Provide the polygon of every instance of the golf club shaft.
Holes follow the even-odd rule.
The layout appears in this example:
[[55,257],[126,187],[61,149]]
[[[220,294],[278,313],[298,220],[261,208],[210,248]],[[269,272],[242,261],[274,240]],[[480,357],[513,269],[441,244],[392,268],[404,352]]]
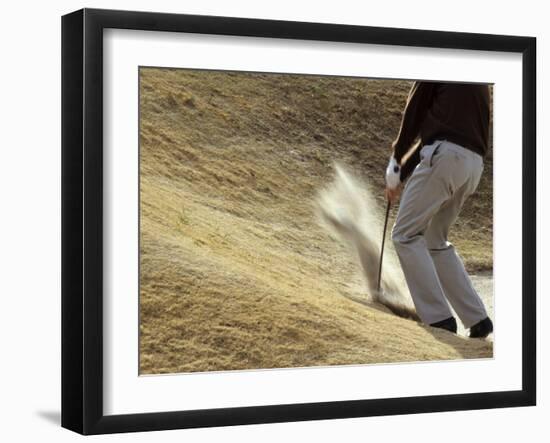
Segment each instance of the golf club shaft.
[[384,250],[385,241],[387,226],[389,215],[391,205],[391,201],[388,199],[387,207],[386,210],[384,226],[383,231],[382,242],[380,256],[378,274],[377,286],[377,290],[380,291],[381,283],[381,279],[382,265]]

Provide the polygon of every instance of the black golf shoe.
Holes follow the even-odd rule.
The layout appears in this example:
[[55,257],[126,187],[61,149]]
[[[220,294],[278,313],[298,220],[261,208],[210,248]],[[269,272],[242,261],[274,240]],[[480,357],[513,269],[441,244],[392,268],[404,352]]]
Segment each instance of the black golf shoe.
[[456,334],[457,330],[457,325],[456,320],[453,316],[443,320],[429,325],[436,328],[446,329],[444,330],[446,330]]
[[493,332],[493,324],[490,318],[486,316],[486,318],[475,324],[470,329],[469,338],[486,338],[489,334]]

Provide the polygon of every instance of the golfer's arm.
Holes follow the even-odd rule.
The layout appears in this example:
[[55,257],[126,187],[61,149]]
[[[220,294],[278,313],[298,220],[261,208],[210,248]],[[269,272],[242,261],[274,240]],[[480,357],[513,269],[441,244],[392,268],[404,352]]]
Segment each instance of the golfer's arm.
[[415,149],[407,159],[401,166],[401,170],[400,179],[403,183],[411,174],[416,167],[420,162],[420,144],[418,144]]
[[408,151],[413,143],[419,136],[422,123],[431,104],[435,87],[435,83],[425,82],[415,82],[409,94],[403,115],[400,129],[397,138],[392,144],[393,150],[393,155],[399,164],[403,157]]

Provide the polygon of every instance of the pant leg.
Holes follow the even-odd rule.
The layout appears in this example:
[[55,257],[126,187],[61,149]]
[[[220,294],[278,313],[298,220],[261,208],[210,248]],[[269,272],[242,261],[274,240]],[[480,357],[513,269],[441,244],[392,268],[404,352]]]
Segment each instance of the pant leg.
[[416,309],[422,321],[428,324],[440,321],[452,315],[435,265],[426,242],[425,234],[434,217],[451,197],[455,191],[468,180],[468,165],[447,146],[447,142],[439,142],[421,149],[421,161],[412,174],[404,190],[395,224],[392,230],[392,238]]
[[454,223],[465,201],[476,189],[483,167],[481,158],[475,158],[475,154],[467,152],[466,155],[470,164],[468,168],[471,172],[469,179],[459,188],[434,216],[425,233],[426,243],[436,269],[445,296],[467,329],[479,321],[487,317],[487,313],[481,299],[474,288],[462,262],[454,247],[448,240],[449,227]]

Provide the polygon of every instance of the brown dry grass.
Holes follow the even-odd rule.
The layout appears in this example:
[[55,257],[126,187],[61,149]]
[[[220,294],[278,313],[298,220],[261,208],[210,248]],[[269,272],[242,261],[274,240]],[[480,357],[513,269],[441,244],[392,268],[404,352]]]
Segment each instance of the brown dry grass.
[[[367,300],[359,268],[345,247],[325,232],[315,218],[313,200],[318,190],[332,178],[332,164],[335,159],[352,166],[352,170],[381,188],[390,142],[395,135],[410,82],[262,74],[226,73],[146,68],[140,69],[140,374],[392,362],[487,357],[493,355],[491,342],[468,340],[399,318]],[[490,161],[477,198],[471,198],[453,238],[465,257],[469,270],[491,268],[492,204]]]

